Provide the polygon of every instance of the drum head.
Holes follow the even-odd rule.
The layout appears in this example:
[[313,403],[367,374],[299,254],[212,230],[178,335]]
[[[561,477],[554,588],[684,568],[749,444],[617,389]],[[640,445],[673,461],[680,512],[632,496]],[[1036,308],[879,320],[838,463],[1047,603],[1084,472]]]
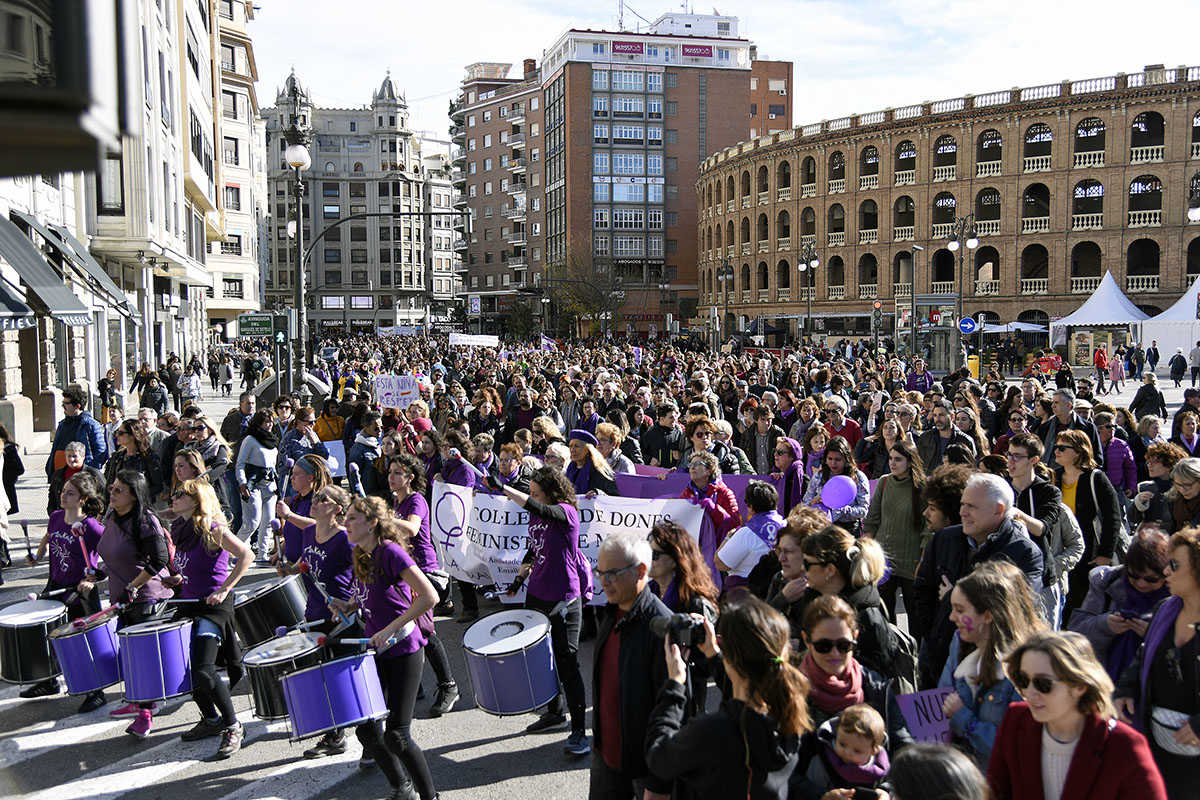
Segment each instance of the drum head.
[[42,599],[23,601],[9,605],[0,611],[0,626],[11,627],[22,627],[39,624],[54,620],[65,611],[66,606],[60,602]]
[[544,615],[531,609],[512,609],[490,615],[476,622],[469,627],[464,636],[463,645],[466,649],[481,655],[498,655],[522,650],[534,644],[544,637],[549,632],[549,619]]
[[174,629],[191,624],[191,619],[186,618],[177,620],[168,620],[154,619],[122,628],[118,633],[123,636],[129,636],[146,635]]
[[85,625],[76,623],[83,623],[83,618],[64,623],[49,633],[49,638],[63,638],[85,633],[89,631],[109,625],[116,614],[115,609]]
[[243,659],[243,663],[248,666],[260,666],[289,660],[297,656],[303,655],[316,650],[320,647],[318,637],[312,634],[296,631],[268,641],[259,645],[248,652]]
[[293,575],[289,575],[284,577],[279,577],[254,583],[242,589],[235,589],[234,593],[235,599],[235,607],[258,597],[287,582],[297,580],[297,576]]

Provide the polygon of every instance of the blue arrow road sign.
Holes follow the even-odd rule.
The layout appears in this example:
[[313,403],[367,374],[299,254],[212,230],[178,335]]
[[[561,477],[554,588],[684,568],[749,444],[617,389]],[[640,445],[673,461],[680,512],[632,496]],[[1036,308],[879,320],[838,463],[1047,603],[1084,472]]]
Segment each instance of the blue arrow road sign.
[[969,317],[964,317],[959,319],[958,323],[958,327],[961,333],[966,334],[974,333],[977,329],[977,324],[975,320]]

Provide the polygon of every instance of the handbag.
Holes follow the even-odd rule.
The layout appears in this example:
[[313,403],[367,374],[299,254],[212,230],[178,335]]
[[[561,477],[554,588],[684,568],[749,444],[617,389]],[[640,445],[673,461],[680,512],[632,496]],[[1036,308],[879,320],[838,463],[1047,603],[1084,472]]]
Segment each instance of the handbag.
[[1174,739],[1174,735],[1188,720],[1190,715],[1164,707],[1156,706],[1152,708],[1151,719],[1152,735],[1156,744],[1165,751],[1179,756],[1194,757],[1200,756],[1200,745],[1182,745]]

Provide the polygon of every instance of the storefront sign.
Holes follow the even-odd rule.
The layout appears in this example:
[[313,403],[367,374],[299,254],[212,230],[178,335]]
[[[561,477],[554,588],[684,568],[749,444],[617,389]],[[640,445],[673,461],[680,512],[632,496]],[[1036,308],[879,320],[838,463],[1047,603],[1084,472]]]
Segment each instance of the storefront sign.
[[611,52],[615,55],[619,54],[628,55],[640,55],[644,53],[644,46],[642,42],[619,41],[612,41]]
[[681,47],[681,54],[685,57],[706,57],[711,58],[713,54],[713,48],[709,45],[682,44]]

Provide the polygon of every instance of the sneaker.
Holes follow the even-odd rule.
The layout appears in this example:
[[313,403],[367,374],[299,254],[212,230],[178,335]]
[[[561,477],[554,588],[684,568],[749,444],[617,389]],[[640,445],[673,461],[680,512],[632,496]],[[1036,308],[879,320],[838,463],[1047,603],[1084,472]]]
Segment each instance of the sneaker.
[[566,714],[550,712],[543,713],[543,714],[526,728],[526,732],[531,733],[535,733],[552,729],[561,726],[566,722]]
[[303,756],[307,759],[314,759],[334,755],[339,755],[345,752],[347,748],[345,736],[341,730],[329,733],[321,737],[314,746],[304,751]]
[[19,693],[19,697],[23,699],[30,699],[56,695],[62,691],[56,678],[52,678],[38,683],[23,690]]
[[[110,718],[126,718],[137,717],[143,709],[136,703],[127,703],[110,712]],[[153,714],[157,712],[158,708],[157,702],[148,710]]]
[[451,710],[460,696],[459,690],[456,684],[451,682],[446,684],[439,685],[434,702],[429,712],[432,717],[439,717]]
[[388,800],[420,800],[420,797],[411,779],[406,775],[402,775],[400,785],[394,788]]
[[239,723],[235,723],[234,725],[224,728],[221,733],[221,741],[215,755],[215,759],[224,759],[228,758],[239,750],[242,744],[244,733],[243,726]]
[[196,725],[181,735],[181,740],[189,742],[214,737],[220,734],[225,728],[221,719],[209,720],[202,718]]
[[87,695],[79,708],[77,713],[83,714],[90,713],[100,708],[107,703],[107,698],[102,690],[98,690]]
[[126,732],[138,739],[146,739],[152,727],[152,713],[150,709],[139,709],[139,713],[132,723],[126,728]]
[[574,731],[569,736],[564,746],[564,751],[569,754],[575,756],[587,756],[591,751],[589,739],[583,731]]

